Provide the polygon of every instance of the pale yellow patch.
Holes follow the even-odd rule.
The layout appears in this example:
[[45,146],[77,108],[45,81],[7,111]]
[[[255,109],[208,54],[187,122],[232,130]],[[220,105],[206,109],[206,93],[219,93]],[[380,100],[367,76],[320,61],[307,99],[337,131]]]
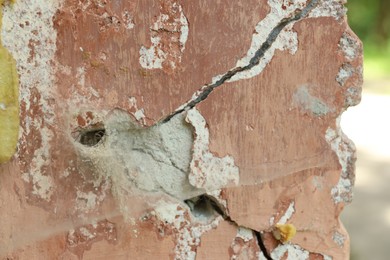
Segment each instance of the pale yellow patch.
[[296,233],[296,229],[294,225],[290,224],[276,224],[275,227],[275,231],[274,229],[273,234],[275,238],[283,243],[290,241],[295,235]]
[[[18,139],[19,127],[19,118],[18,87],[18,79],[15,61],[11,55],[1,44],[1,38],[0,40],[0,145],[0,163],[7,162],[15,152]],[[5,0],[0,0],[0,26],[1,28],[2,14],[2,5]],[[14,3],[14,0],[9,2]]]

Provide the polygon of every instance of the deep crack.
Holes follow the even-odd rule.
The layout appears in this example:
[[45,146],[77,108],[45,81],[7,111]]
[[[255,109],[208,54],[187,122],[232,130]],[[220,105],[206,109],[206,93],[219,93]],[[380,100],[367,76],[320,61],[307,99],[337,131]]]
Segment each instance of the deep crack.
[[268,260],[273,260],[271,256],[269,254],[262,239],[261,234],[260,232],[252,229],[252,230],[254,233],[257,239],[257,242],[259,247],[262,252],[264,257]]
[[[231,219],[227,212],[223,209],[223,208],[213,197],[206,194],[203,194],[196,198],[199,201],[205,202],[207,203],[207,207],[210,207],[226,221],[227,221],[238,227],[243,227],[252,230],[255,236],[260,250],[263,254],[264,257],[268,260],[273,260],[266,248],[262,238],[260,232],[256,230],[242,226],[243,225],[238,225],[238,223]],[[191,200],[186,200],[185,203],[190,206],[192,212],[194,210],[196,206],[195,203],[191,208]]]
[[207,98],[215,88],[219,87],[238,73],[244,71],[249,70],[259,64],[260,60],[264,56],[266,52],[272,45],[277,38],[281,31],[289,24],[294,21],[296,21],[306,16],[310,11],[314,9],[320,0],[311,0],[302,10],[297,12],[294,16],[290,18],[286,18],[282,19],[276,27],[272,29],[266,40],[256,52],[249,62],[249,64],[243,67],[237,67],[228,71],[218,80],[214,83],[209,84],[205,86],[199,95],[193,100],[189,101],[186,105],[170,114],[166,118],[162,120],[162,124],[168,122],[172,117],[185,111],[193,108],[199,103]]

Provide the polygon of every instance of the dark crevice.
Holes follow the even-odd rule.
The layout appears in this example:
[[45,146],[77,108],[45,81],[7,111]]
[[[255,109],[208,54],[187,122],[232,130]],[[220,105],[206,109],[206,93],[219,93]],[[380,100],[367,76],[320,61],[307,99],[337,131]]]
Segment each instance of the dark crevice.
[[210,196],[205,194],[183,201],[189,206],[192,214],[196,217],[202,216],[205,217],[211,217],[216,215],[221,215],[225,220],[229,218],[225,212],[225,211],[222,206],[217,201],[217,200]]
[[[213,216],[216,213],[221,216],[222,216],[224,220],[229,222],[233,224],[238,227],[241,227],[236,222],[231,219],[222,205],[213,197],[206,194],[201,195],[184,201],[189,207],[193,215],[196,217],[200,215],[207,217]],[[258,245],[264,256],[268,260],[273,260],[269,254],[262,239],[260,232],[253,229],[251,229],[255,235]]]
[[84,130],[80,132],[80,135],[78,139],[78,142],[86,146],[92,147],[100,143],[100,142],[103,138],[105,135],[105,130],[104,128],[100,128],[98,129],[94,129]]
[[264,256],[267,260],[273,260],[271,256],[269,254],[266,248],[262,238],[261,235],[262,234],[258,231],[254,230],[253,231],[257,239],[257,241],[258,245]]
[[218,80],[214,83],[206,85],[196,99],[190,101],[183,107],[175,111],[162,120],[162,124],[168,122],[172,117],[185,111],[193,108],[199,103],[207,98],[214,89],[220,86],[230,79],[235,75],[240,72],[244,71],[249,70],[258,65],[261,59],[269,48],[270,48],[282,30],[290,23],[298,20],[306,16],[309,12],[315,8],[319,0],[310,0],[306,7],[301,10],[297,9],[296,13],[293,17],[289,18],[282,19],[276,27],[272,29],[266,40],[256,52],[249,62],[249,64],[243,67],[237,67],[227,72]]

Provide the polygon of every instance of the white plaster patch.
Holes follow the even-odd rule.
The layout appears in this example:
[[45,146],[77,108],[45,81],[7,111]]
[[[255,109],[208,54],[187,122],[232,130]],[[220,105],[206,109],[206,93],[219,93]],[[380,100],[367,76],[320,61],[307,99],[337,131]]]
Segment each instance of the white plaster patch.
[[134,28],[135,25],[134,22],[133,18],[130,13],[126,10],[122,13],[122,20],[124,21],[124,25],[126,29],[130,30]]
[[[306,0],[298,0],[293,2],[287,1],[282,2],[274,0],[269,0],[268,3],[271,9],[266,17],[256,25],[254,35],[253,33],[251,46],[248,51],[245,57],[244,57],[237,62],[236,67],[244,67],[248,65],[258,49],[267,39],[272,30],[279,24],[281,20],[291,17],[296,9],[303,9],[306,4]],[[292,22],[282,30],[273,44],[266,52],[260,61],[259,64],[248,70],[238,73],[228,81],[231,82],[243,79],[248,79],[260,74],[273,57],[276,50],[287,50],[291,54],[295,54],[298,47],[298,38],[296,33],[292,29],[295,22]],[[214,83],[217,78],[214,78],[213,81]]]
[[314,176],[312,182],[312,183],[315,188],[320,190],[323,189],[324,183],[324,178],[319,176]]
[[[303,0],[291,1],[285,1],[269,0],[268,4],[271,8],[271,10],[267,16],[257,24],[254,35],[253,33],[251,46],[246,56],[237,62],[236,67],[246,67],[256,52],[265,41],[273,29],[278,25],[281,20],[291,17],[297,9],[302,9],[306,6],[307,2]],[[296,21],[293,21],[282,30],[273,44],[266,52],[260,61],[259,64],[248,70],[238,73],[229,80],[229,82],[250,78],[260,74],[273,57],[276,50],[287,51],[291,54],[295,54],[298,48],[298,37],[296,32],[292,29]],[[323,1],[319,1],[318,5],[309,13],[309,17],[332,17],[339,19],[345,15],[345,7],[337,0],[327,0]],[[217,77],[215,77],[212,83],[216,82]]]
[[323,116],[327,114],[333,110],[325,103],[325,102],[318,98],[310,94],[308,87],[304,85],[299,87],[298,88],[294,94],[292,100],[293,98],[293,104],[298,107],[302,109],[311,113],[316,116]]
[[295,203],[296,202],[292,201],[284,214],[280,219],[278,223],[281,224],[286,224],[287,222],[292,216],[295,211],[294,205],[295,207]]
[[85,211],[89,211],[94,209],[98,203],[98,196],[94,193],[90,191],[87,193],[79,191],[77,191],[77,208],[81,209]]
[[346,0],[321,0],[318,6],[312,10],[312,11],[309,15],[309,17],[315,18],[322,17],[332,17],[339,21],[344,17],[347,11],[343,4],[345,4]]
[[309,259],[309,255],[310,253],[306,250],[297,245],[289,244],[280,244],[274,249],[270,255],[273,259],[284,259],[283,256],[287,253],[288,255],[286,260],[305,260]]
[[195,129],[195,136],[192,159],[190,166],[191,171],[189,175],[189,182],[195,187],[204,189],[207,191],[211,191],[229,185],[229,184],[238,185],[239,181],[239,169],[234,163],[234,159],[230,156],[226,156],[222,158],[215,157],[209,150],[209,132],[206,126],[206,121],[196,109],[192,109],[187,112],[186,122],[187,121],[193,125]]
[[152,37],[151,40],[151,47],[149,48],[142,46],[139,52],[140,56],[139,61],[141,66],[146,69],[162,69],[162,64],[165,60],[167,56],[167,55],[160,47],[160,37]]
[[83,67],[78,67],[76,70],[76,79],[78,79],[78,83],[81,87],[85,87],[85,68]]
[[26,140],[26,136],[30,133],[30,128],[38,128],[41,136],[41,147],[36,147],[34,151],[33,159],[29,167],[29,171],[23,174],[24,180],[33,182],[33,193],[45,200],[49,201],[52,194],[52,181],[51,177],[42,174],[41,169],[50,162],[50,142],[53,137],[53,132],[47,127],[55,124],[55,116],[52,108],[48,101],[52,98],[52,93],[55,91],[54,86],[54,72],[51,66],[51,62],[54,58],[56,47],[56,32],[53,27],[53,17],[59,7],[59,1],[56,0],[47,2],[41,1],[28,0],[24,1],[17,1],[12,5],[3,7],[3,24],[1,33],[3,45],[10,51],[16,61],[20,85],[20,93],[19,98],[20,102],[25,104],[26,111],[32,110],[30,101],[32,94],[31,89],[36,89],[40,95],[39,106],[43,113],[43,117],[33,117],[27,114],[25,120],[26,124],[20,130],[20,140],[18,144],[18,149],[21,150],[22,146],[28,145],[31,140]]
[[355,71],[355,69],[350,64],[346,63],[341,66],[338,73],[336,77],[336,81],[341,85],[339,86],[344,86],[345,82],[352,76]]
[[180,9],[180,25],[181,23],[180,32],[181,30],[180,38],[179,38],[181,50],[182,52],[185,50],[185,46],[188,38],[189,32],[189,27],[187,19],[184,14],[181,8]]
[[160,199],[154,208],[154,213],[158,219],[169,224],[173,226],[177,229],[179,230],[182,224],[182,223],[186,222],[186,217],[185,219],[184,215],[186,211],[180,204],[176,203],[168,202],[161,200]]
[[167,202],[163,201],[159,201],[156,205],[154,211],[151,213],[154,215],[160,220],[167,224],[171,225],[175,229],[176,245],[174,251],[175,255],[175,259],[179,260],[183,259],[194,260],[196,259],[196,252],[193,248],[199,246],[201,236],[206,232],[214,228],[216,228],[223,219],[220,215],[207,224],[196,223],[198,224],[192,224],[190,220],[186,215],[187,210],[186,210],[178,203]]
[[336,231],[336,233],[335,231],[332,238],[335,243],[340,247],[343,247],[346,239],[346,237],[340,233]]
[[6,110],[6,105],[4,103],[0,103],[0,109],[2,110]]
[[[186,17],[180,4],[176,2],[173,2],[171,10],[167,13],[160,13],[150,28],[151,32],[151,46],[148,48],[142,46],[139,52],[140,56],[139,61],[141,66],[146,69],[163,69],[163,64],[172,69],[176,68],[177,64],[181,62],[182,53],[184,52],[189,32],[189,25]],[[180,51],[176,51],[171,47],[176,44],[179,44]],[[167,39],[162,36],[166,34],[170,35]]]
[[237,231],[237,236],[235,237],[238,237],[242,239],[246,242],[247,242],[253,239],[253,231],[250,229],[243,227],[239,227]]
[[42,175],[40,171],[37,171],[36,173],[32,175],[33,190],[32,193],[43,199],[47,201],[49,201],[52,195],[53,191],[53,185],[52,178],[48,176]]
[[201,237],[202,235],[212,229],[216,228],[223,219],[221,216],[220,216],[213,220],[210,224],[204,225],[191,226],[187,228],[183,228],[178,232],[180,232],[178,236],[175,248],[175,259],[179,260],[183,259],[194,260],[196,259],[196,252],[192,248],[200,245]]
[[360,52],[360,48],[358,43],[357,40],[348,33],[346,32],[345,31],[340,39],[339,46],[339,47],[342,51],[349,62],[353,61],[358,55]]
[[94,238],[95,238],[95,234],[92,234],[89,230],[84,227],[81,227],[79,230],[81,234],[85,237],[90,240]]
[[218,203],[224,207],[226,210],[227,208],[227,203],[226,199],[223,199],[221,195],[222,189],[218,189],[216,190],[207,192],[207,194],[211,196],[215,199],[216,199]]
[[131,112],[132,114],[136,119],[138,121],[143,125],[145,125],[146,124],[144,110],[143,108],[138,108],[137,101],[135,97],[130,97],[129,100],[130,106],[135,109],[135,112]]
[[269,220],[269,225],[272,226],[273,226],[275,221],[275,217],[273,215]]
[[342,133],[340,125],[340,118],[338,118],[336,123],[337,127],[337,131],[333,129],[328,128],[326,132],[325,138],[328,143],[333,151],[337,154],[341,168],[341,175],[339,181],[336,186],[331,189],[331,194],[335,202],[335,203],[346,202],[350,202],[352,199],[352,190],[353,186],[352,179],[354,175],[354,169],[351,167],[353,163],[354,153],[356,149],[353,143]]
[[361,99],[361,89],[360,87],[358,88],[354,86],[352,86],[346,90],[345,97],[345,107],[347,107],[354,106],[359,104]]
[[333,258],[327,255],[323,255],[325,254],[321,255],[323,256],[323,260],[332,260]]

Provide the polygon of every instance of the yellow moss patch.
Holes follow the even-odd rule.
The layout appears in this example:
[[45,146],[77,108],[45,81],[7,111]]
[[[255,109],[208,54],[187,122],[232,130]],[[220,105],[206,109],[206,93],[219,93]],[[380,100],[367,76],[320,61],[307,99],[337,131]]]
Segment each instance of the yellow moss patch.
[[[18,139],[19,127],[19,114],[18,91],[18,80],[15,61],[11,55],[1,44],[1,38],[0,41],[0,163],[3,163],[7,161],[11,158],[15,151]],[[2,5],[5,1],[0,0],[0,25],[1,27],[2,13]],[[12,3],[15,1],[9,1]]]
[[273,232],[273,234],[275,238],[283,243],[290,241],[295,235],[296,233],[296,229],[294,225],[290,224],[276,224],[275,227],[276,228]]

